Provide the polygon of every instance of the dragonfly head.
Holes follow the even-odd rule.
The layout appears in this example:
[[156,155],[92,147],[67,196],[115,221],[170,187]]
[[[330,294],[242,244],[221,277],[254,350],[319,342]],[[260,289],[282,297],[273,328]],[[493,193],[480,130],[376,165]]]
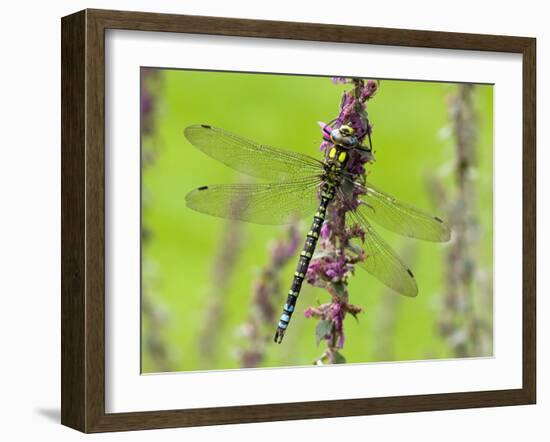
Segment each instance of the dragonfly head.
[[342,147],[349,148],[353,148],[358,146],[359,142],[354,130],[351,126],[343,125],[338,128],[333,130],[330,135],[330,138],[333,143]]

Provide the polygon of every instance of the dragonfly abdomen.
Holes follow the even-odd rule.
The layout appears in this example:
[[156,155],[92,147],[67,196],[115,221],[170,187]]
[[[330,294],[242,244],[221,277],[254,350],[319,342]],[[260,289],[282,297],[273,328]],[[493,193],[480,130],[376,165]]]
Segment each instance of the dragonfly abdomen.
[[293,279],[277,328],[274,339],[275,342],[281,343],[285,332],[295,309],[296,303],[311,260],[319,238],[322,225],[326,217],[326,211],[329,204],[334,197],[335,191],[335,186],[326,183],[321,195],[321,201],[318,209],[313,218],[313,222],[309,231],[299,259]]

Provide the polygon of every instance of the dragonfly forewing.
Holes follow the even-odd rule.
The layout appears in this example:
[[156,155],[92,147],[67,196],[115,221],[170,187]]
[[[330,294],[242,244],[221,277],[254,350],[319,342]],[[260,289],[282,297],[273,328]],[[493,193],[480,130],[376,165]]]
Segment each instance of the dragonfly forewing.
[[323,163],[310,156],[261,144],[224,130],[208,125],[194,125],[186,128],[184,133],[189,142],[204,153],[239,172],[258,178],[275,181],[286,181],[323,173]]

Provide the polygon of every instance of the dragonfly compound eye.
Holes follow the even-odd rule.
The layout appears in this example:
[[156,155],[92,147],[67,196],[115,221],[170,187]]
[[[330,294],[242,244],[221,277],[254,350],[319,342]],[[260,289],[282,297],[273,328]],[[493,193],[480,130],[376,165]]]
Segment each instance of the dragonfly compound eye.
[[346,125],[342,125],[339,129],[342,135],[343,136],[347,137],[352,135],[355,133],[354,129],[350,126]]

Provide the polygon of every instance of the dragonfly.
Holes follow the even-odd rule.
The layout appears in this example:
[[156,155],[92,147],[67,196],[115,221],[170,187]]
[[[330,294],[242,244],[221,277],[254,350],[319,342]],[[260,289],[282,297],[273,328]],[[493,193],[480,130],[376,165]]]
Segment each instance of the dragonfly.
[[313,221],[307,235],[275,333],[274,342],[281,343],[296,307],[298,297],[330,206],[336,203],[348,208],[346,223],[358,225],[365,234],[361,246],[366,258],[356,264],[394,291],[409,297],[416,297],[418,289],[413,273],[371,225],[371,221],[404,236],[435,242],[444,242],[450,240],[450,230],[442,219],[398,200],[365,180],[359,181],[346,167],[352,155],[373,155],[369,133],[369,146],[362,145],[352,126],[344,124],[334,129],[328,125],[323,126],[323,139],[330,145],[323,161],[308,155],[259,143],[211,125],[202,124],[187,127],[183,133],[191,144],[210,157],[239,172],[266,181],[253,183],[206,185],[197,188],[186,195],[186,205],[197,212],[222,218],[269,225],[287,224],[291,218],[313,217]]

